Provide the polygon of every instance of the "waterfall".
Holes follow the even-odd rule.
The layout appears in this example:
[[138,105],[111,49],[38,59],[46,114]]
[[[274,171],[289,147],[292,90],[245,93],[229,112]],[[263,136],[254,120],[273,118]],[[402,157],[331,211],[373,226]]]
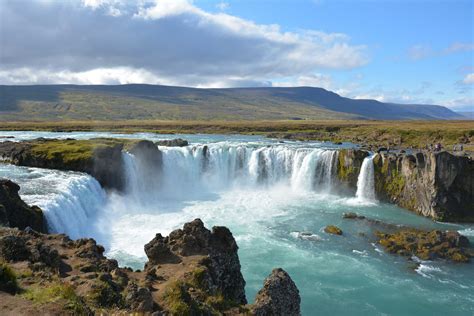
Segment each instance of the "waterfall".
[[376,155],[372,155],[365,158],[362,164],[360,172],[358,177],[357,186],[356,198],[361,201],[376,201],[375,195],[374,180],[374,169],[373,160]]
[[93,219],[98,215],[104,205],[105,206],[107,198],[105,192],[94,178],[88,175],[79,175],[75,174],[55,187],[57,191],[45,199],[36,204],[42,208],[48,224],[49,231],[56,233],[65,233],[74,239],[86,236],[94,236],[96,233],[93,223]]
[[[265,187],[284,184],[296,191],[312,191],[326,193],[331,191],[337,156],[337,151],[317,148],[303,148],[280,145],[270,146],[258,146],[245,144],[222,143],[181,147],[159,147],[162,154],[162,167],[142,170],[137,163],[135,156],[129,153],[124,153],[124,158],[127,177],[127,193],[140,200],[161,199],[178,199],[189,198],[220,191],[235,187]],[[160,180],[150,182],[150,179]]]

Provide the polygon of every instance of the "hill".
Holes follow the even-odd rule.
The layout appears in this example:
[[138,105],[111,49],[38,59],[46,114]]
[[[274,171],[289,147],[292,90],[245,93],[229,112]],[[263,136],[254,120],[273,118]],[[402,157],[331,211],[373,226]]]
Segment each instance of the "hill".
[[334,119],[385,119],[396,120],[415,119],[419,120],[444,119],[458,119],[462,116],[444,107],[435,105],[416,105],[385,103],[373,100],[358,100],[342,97],[335,93],[321,88],[305,87],[296,87],[280,88],[276,87],[248,88],[207,89],[153,85],[132,84],[128,85],[64,85],[0,86],[0,120],[6,121],[31,120],[109,120],[151,119],[172,120],[231,120]]

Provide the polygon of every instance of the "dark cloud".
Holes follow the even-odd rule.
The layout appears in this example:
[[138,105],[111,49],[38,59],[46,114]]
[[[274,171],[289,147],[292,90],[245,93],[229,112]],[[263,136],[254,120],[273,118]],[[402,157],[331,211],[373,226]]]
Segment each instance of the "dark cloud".
[[166,83],[196,86],[220,86],[265,85],[274,78],[307,74],[321,68],[353,68],[367,63],[365,47],[349,45],[347,36],[340,34],[329,34],[313,31],[301,33],[284,33],[276,26],[261,25],[222,13],[213,14],[205,12],[183,0],[159,0],[155,3],[141,2],[142,6],[133,6],[118,1],[90,0],[84,2],[56,1],[31,1],[3,0],[0,5],[0,59],[1,63],[0,82],[90,82],[127,81],[127,76],[150,83]]

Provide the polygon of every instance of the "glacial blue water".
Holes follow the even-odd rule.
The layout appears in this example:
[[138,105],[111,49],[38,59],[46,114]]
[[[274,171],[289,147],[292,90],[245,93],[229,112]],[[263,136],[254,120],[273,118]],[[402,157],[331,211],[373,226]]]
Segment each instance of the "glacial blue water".
[[[133,155],[124,153],[128,181],[125,193],[105,193],[93,178],[81,173],[29,168],[0,164],[0,177],[8,177],[21,184],[21,194],[28,203],[36,204],[43,208],[53,231],[69,233],[72,237],[94,237],[106,247],[108,256],[118,259],[121,264],[141,269],[145,260],[143,246],[158,232],[167,234],[187,221],[200,217],[209,228],[213,225],[229,226],[237,241],[243,274],[247,282],[246,291],[249,301],[253,300],[264,279],[274,267],[281,267],[288,271],[301,291],[303,315],[474,315],[474,264],[454,264],[441,261],[417,261],[384,253],[375,243],[373,232],[387,227],[366,222],[343,219],[342,214],[350,211],[394,225],[457,230],[466,235],[474,242],[474,225],[464,225],[437,223],[392,205],[377,202],[370,198],[370,167],[359,182],[365,187],[360,189],[358,196],[350,196],[340,190],[332,179],[338,146],[327,143],[280,142],[255,136],[122,134],[98,133],[0,132],[0,136],[14,136],[17,141],[41,137],[57,138],[130,137],[156,140],[180,137],[190,140],[192,145],[184,148],[162,148],[164,160],[163,173],[159,182],[154,176],[158,170],[144,170]],[[338,225],[344,232],[343,237],[325,234],[323,228],[329,224]],[[209,151],[204,171],[203,145],[208,145]]]

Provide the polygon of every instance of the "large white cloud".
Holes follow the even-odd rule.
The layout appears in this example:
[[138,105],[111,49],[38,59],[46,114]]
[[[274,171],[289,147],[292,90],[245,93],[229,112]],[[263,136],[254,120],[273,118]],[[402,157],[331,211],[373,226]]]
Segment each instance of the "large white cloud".
[[0,9],[0,83],[110,83],[141,82],[199,86],[230,86],[267,85],[269,80],[298,76],[307,77],[322,69],[348,69],[361,66],[368,62],[367,49],[364,45],[351,45],[348,35],[310,30],[295,32],[285,32],[277,25],[263,25],[224,13],[210,13],[202,10],[186,0],[141,0],[132,4],[124,0],[42,1],[1,0]]

